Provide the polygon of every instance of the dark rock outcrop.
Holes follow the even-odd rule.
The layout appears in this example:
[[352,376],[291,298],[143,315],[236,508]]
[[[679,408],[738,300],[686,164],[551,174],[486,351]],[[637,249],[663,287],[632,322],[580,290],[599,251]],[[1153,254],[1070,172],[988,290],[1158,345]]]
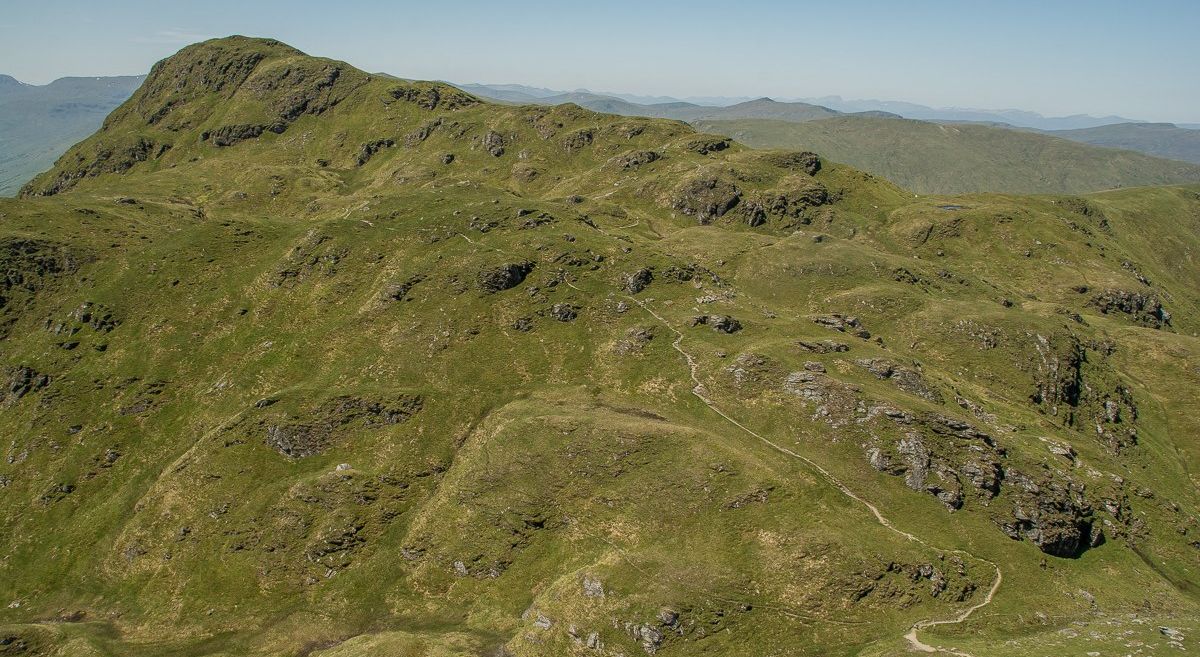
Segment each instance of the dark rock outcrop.
[[653,271],[649,268],[643,267],[625,277],[623,285],[624,289],[631,294],[636,294],[648,287],[653,280]]
[[851,334],[863,339],[868,339],[872,336],[862,325],[860,321],[857,317],[834,313],[834,314],[818,316],[813,319],[814,323],[839,332]]
[[916,369],[896,364],[888,359],[857,359],[856,364],[865,368],[879,379],[889,380],[900,389],[935,403],[942,403],[943,399],[940,393],[926,383],[920,372]]
[[423,398],[418,395],[403,394],[384,401],[370,400],[352,396],[338,396],[322,404],[306,417],[266,425],[265,443],[283,455],[293,458],[303,458],[324,452],[341,431],[354,424],[367,428],[398,424],[406,421],[419,412],[423,406]]
[[361,167],[368,162],[374,155],[385,148],[389,148],[395,146],[395,140],[388,138],[374,140],[368,142],[361,147],[356,159],[356,164]]
[[676,188],[670,201],[671,208],[686,215],[694,216],[702,224],[706,224],[722,216],[735,207],[741,198],[741,192],[737,186],[730,182],[714,177],[705,177],[688,181]]
[[483,137],[481,141],[481,145],[484,150],[495,157],[499,157],[503,155],[505,151],[506,141],[502,135],[494,131],[489,130]]
[[614,157],[609,160],[609,166],[623,170],[631,170],[656,161],[661,157],[658,152],[647,150],[639,150],[637,151],[630,151]]
[[742,325],[740,321],[728,315],[706,315],[693,317],[691,323],[692,327],[703,325],[709,326],[715,331],[728,334],[736,333],[742,329]]
[[1139,324],[1160,329],[1170,326],[1172,317],[1156,297],[1138,292],[1122,290],[1107,290],[1096,295],[1087,304],[1105,314],[1120,314],[1128,317]]
[[1089,547],[1098,545],[1103,535],[1093,527],[1093,510],[1084,495],[1084,486],[1065,477],[1047,474],[1037,478],[1010,468],[1005,474],[1005,490],[1010,496],[1012,505],[1009,514],[995,519],[1001,529],[1012,538],[1029,540],[1045,553],[1061,557],[1075,557]]
[[28,366],[19,366],[9,370],[4,386],[0,390],[0,404],[10,405],[29,394],[38,392],[50,384],[51,377]]
[[768,156],[768,160],[774,165],[785,169],[801,171],[808,175],[814,175],[821,169],[821,160],[817,154],[805,151],[803,152],[791,152],[779,154],[773,154]]
[[528,260],[523,262],[506,263],[480,272],[477,278],[478,285],[486,293],[494,293],[513,288],[520,284],[534,268],[534,264]]

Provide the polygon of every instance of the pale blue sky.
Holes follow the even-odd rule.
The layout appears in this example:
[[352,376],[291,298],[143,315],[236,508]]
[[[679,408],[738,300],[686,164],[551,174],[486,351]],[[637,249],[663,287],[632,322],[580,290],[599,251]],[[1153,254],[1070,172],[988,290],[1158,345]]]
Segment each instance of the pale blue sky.
[[203,2],[160,0],[39,0],[0,3],[0,70],[26,82],[43,83],[64,75],[107,75],[140,73],[189,42],[234,33],[278,38],[312,54],[345,60],[363,69],[414,78],[496,83],[512,82],[563,89],[580,88],[678,96],[705,95],[795,97],[831,95],[911,101],[936,106],[1028,109],[1054,115],[1081,113],[1200,123],[1200,0],[1057,0],[957,1],[805,0],[536,2],[464,0],[409,2],[310,0],[210,0]]

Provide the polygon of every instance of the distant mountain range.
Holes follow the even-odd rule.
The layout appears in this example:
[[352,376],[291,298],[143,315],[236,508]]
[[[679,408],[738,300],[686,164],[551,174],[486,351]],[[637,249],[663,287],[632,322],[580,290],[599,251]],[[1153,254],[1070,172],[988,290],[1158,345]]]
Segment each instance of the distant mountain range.
[[130,96],[146,76],[94,77],[69,77],[56,80],[46,85],[32,85],[21,82],[8,75],[0,75],[0,196],[11,196],[34,175],[51,167],[59,156],[71,146],[94,132],[113,109]]
[[1136,123],[1141,121],[1117,116],[1106,116],[1076,115],[1060,117],[1048,117],[1035,112],[1013,109],[934,108],[928,106],[900,101],[876,100],[846,100],[837,95],[802,99],[807,102],[820,104],[843,112],[886,111],[912,119],[931,121],[943,121],[997,123],[1007,124],[1012,126],[1042,130],[1063,130],[1087,128],[1120,123]]
[[[904,184],[917,191],[946,193],[987,190],[1071,193],[1116,187],[1197,180],[1196,169],[1178,162],[1200,164],[1200,131],[1165,123],[1143,123],[1116,116],[1047,117],[1023,110],[938,109],[896,101],[847,101],[835,96],[794,101],[718,98],[710,105],[665,97],[642,98],[664,102],[638,103],[626,95],[603,95],[584,90],[563,92],[523,85],[460,85],[462,89],[504,103],[557,105],[571,102],[594,111],[630,116],[668,118],[708,125],[756,147],[809,148]],[[996,166],[995,162],[1023,162],[1037,160],[1043,168]],[[817,122],[836,118],[840,121],[802,127],[777,124]],[[1106,148],[1102,150],[1066,144],[1061,139]],[[938,123],[957,127],[951,130],[933,128]],[[902,153],[894,150],[899,144],[906,145]],[[881,119],[910,119],[890,122]]]
[[1180,126],[1168,123],[1125,123],[1072,130],[1053,131],[1049,134],[1080,142],[1113,148],[1133,150],[1157,156],[1200,164],[1200,130]]
[[[902,101],[866,99],[849,100],[835,95],[818,97],[779,98],[780,102],[791,104],[798,103],[818,106],[841,113],[886,113],[917,120],[992,123],[1049,131],[1090,128],[1119,123],[1142,123],[1143,121],[1113,115],[1100,117],[1082,114],[1062,117],[1048,117],[1036,112],[1014,109],[939,108]],[[678,98],[666,96],[640,96],[615,92],[597,92],[581,89],[569,93],[589,97],[610,97],[641,105],[685,104],[718,107],[726,107],[753,101],[752,97],[700,97]],[[564,95],[568,92],[515,84],[467,84],[456,86],[481,96],[510,102],[533,103]],[[772,118],[760,116],[756,117],[726,117],[731,118]],[[1200,127],[1199,123],[1180,127]]]
[[[1054,180],[1040,178],[1017,188],[1023,191],[1085,191],[1095,188],[1176,180],[1179,172],[1191,170],[1156,160],[1137,160],[1134,175],[1120,173],[1136,163],[1125,156],[1114,158],[1111,151],[1092,153],[1043,141],[1053,137],[1200,165],[1200,131],[1192,124],[1142,123],[1116,116],[1047,117],[1023,110],[940,109],[901,101],[846,100],[836,96],[790,100],[717,96],[685,98],[585,91],[565,91],[515,84],[458,84],[463,90],[501,103],[556,105],[573,103],[594,111],[621,115],[674,119],[692,123],[757,121],[801,123],[835,118],[844,120],[816,128],[788,130],[776,125],[725,126],[756,146],[796,146],[796,134],[823,135],[831,157],[893,178],[916,189],[1001,189],[1024,180],[1015,170],[1001,176],[1002,187],[990,187],[978,170],[968,171],[938,165],[961,161],[963,157],[911,161],[907,171],[881,170],[870,153],[881,154],[896,142],[863,143],[868,137],[909,142],[922,134],[939,140],[918,152],[959,147],[968,149],[967,160],[975,157],[972,148],[1005,144],[1000,152],[1008,154],[1035,152],[1070,156]],[[19,187],[38,172],[48,169],[62,152],[98,128],[106,115],[138,87],[145,76],[64,78],[42,86],[25,84],[7,75],[0,75],[0,196],[15,194]],[[981,129],[945,133],[925,129],[907,122],[877,123],[881,119],[905,119],[951,124],[977,124]],[[1099,165],[1090,174],[1079,172],[1088,163]],[[1037,137],[1014,137],[1013,132],[1040,133]],[[854,131],[856,119],[871,119],[861,124],[861,132]],[[990,135],[986,130],[1000,131],[1000,135]]]
[[[845,115],[808,122],[749,119],[719,121],[701,120],[692,123],[698,129],[730,137],[752,147],[810,150],[893,181],[907,189],[924,194],[951,194],[982,191],[1017,193],[1076,193],[1124,187],[1200,182],[1200,165],[1082,143],[1031,130],[1015,130],[971,123],[945,124],[914,120]],[[1110,127],[1114,135],[1128,134],[1124,127],[1142,124],[1124,124]],[[1103,127],[1084,131],[1098,139],[1108,134]],[[1200,131],[1176,130],[1200,135]]]

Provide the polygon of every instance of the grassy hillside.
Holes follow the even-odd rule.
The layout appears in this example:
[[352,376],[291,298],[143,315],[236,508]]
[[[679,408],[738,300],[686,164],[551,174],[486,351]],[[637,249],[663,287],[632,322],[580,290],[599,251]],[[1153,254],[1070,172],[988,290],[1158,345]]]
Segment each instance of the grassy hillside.
[[757,151],[673,121],[601,115],[576,107],[495,106],[446,85],[385,79],[269,41],[236,37],[192,46],[160,64],[97,134],[73,148],[15,199],[1,200],[0,429],[0,652],[22,655],[299,655],[329,657],[380,655],[905,655],[915,646],[978,656],[1114,654],[1132,642],[1165,654],[1176,630],[1190,638],[1199,630],[1197,457],[1200,373],[1200,187],[1150,188],[1082,197],[969,196],[920,199],[879,178],[802,151]]
[[907,120],[864,117],[836,117],[830,119],[800,123],[777,121],[697,121],[700,130],[727,135],[753,147],[810,149],[836,160],[887,178],[918,193],[941,194],[986,191],[1017,193],[1077,193],[1127,187],[1184,183],[1200,180],[1200,166],[1153,157],[1130,151],[1094,147],[1035,133],[971,124],[946,125]]
[[72,145],[92,134],[101,124],[105,116],[129,97],[141,83],[143,76],[88,78],[63,78],[43,86],[21,84],[7,76],[0,76],[0,196],[14,196],[21,186],[37,174],[50,168],[55,160]]
[[1054,131],[1050,134],[1075,141],[1112,148],[1126,149],[1166,158],[1200,164],[1200,130],[1180,127],[1167,123],[1123,123],[1084,129]]

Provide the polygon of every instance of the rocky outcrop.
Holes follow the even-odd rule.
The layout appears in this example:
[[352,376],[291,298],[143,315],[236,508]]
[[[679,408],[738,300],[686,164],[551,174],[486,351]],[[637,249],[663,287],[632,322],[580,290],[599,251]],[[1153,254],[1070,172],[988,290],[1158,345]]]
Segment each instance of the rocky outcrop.
[[243,124],[223,126],[211,131],[206,131],[201,134],[201,140],[210,141],[215,147],[226,147],[234,145],[242,141],[256,138],[269,131],[278,134],[284,132],[286,126],[282,123],[273,123],[271,124]]
[[1084,496],[1084,486],[1061,475],[1046,474],[1036,478],[1023,472],[1010,469],[1005,474],[1005,492],[1011,502],[1009,513],[994,520],[1010,538],[1029,540],[1045,553],[1061,557],[1075,557],[1085,549],[1101,544],[1104,535],[1094,526],[1092,508]]
[[803,152],[791,152],[766,155],[767,161],[776,166],[784,169],[800,171],[810,176],[815,175],[821,168],[821,160],[817,154],[805,151]]
[[806,352],[818,354],[837,353],[849,351],[849,346],[843,343],[830,340],[809,341],[803,340],[796,341],[796,346]]
[[584,128],[573,132],[565,136],[562,141],[562,147],[565,152],[570,153],[580,150],[592,144],[595,136],[595,130],[591,128]]
[[552,306],[549,312],[550,317],[560,322],[570,322],[575,320],[579,316],[580,307],[576,305],[568,303],[557,303]]
[[1137,405],[1130,389],[1106,361],[1112,346],[1102,342],[1084,342],[1070,334],[1054,334],[1049,336],[1036,335],[1034,344],[1039,359],[1035,362],[1035,390],[1030,396],[1031,402],[1042,407],[1050,415],[1060,418],[1064,425],[1094,436],[1112,453],[1118,454],[1137,444]]
[[835,314],[817,316],[813,319],[814,323],[839,332],[850,334],[863,339],[869,339],[871,336],[870,332],[865,329],[857,317],[834,313]]
[[737,186],[732,183],[716,177],[702,177],[685,182],[675,189],[670,200],[670,207],[683,214],[695,217],[700,224],[707,224],[724,215],[736,205],[741,198],[741,192]]
[[503,155],[505,151],[506,141],[502,135],[495,131],[489,130],[482,138],[480,144],[484,151],[495,157],[499,157]]
[[749,200],[768,214],[796,219],[808,219],[805,214],[808,209],[826,204],[830,201],[830,194],[823,184],[807,176],[793,176],[784,180],[778,188],[758,193]]
[[685,150],[704,155],[722,151],[730,147],[731,141],[727,138],[708,135],[698,135],[682,144]]
[[422,109],[431,111],[440,108],[447,110],[457,110],[473,106],[481,103],[478,99],[456,88],[446,85],[433,85],[426,83],[413,83],[395,87],[387,92],[392,99],[414,104]]
[[1126,290],[1106,290],[1094,296],[1088,303],[1089,306],[1095,308],[1104,314],[1116,314],[1123,315],[1140,324],[1154,328],[1162,329],[1171,325],[1172,316],[1155,296]]
[[865,451],[868,461],[873,468],[897,476],[903,476],[909,488],[934,495],[951,511],[961,508],[970,495],[986,503],[998,494],[1003,473],[1000,461],[1004,453],[989,435],[964,422],[940,414],[915,415],[884,406],[882,414],[903,431],[901,437],[892,444],[876,438],[866,444]]
[[364,428],[371,428],[405,422],[422,409],[423,399],[418,395],[402,394],[386,400],[370,400],[352,396],[339,396],[324,402],[305,417],[265,423],[265,443],[280,453],[291,458],[303,458],[324,452],[341,432],[356,424]]
[[854,362],[860,366],[865,368],[879,379],[889,380],[902,390],[909,393],[935,403],[943,403],[943,398],[937,390],[926,383],[921,373],[916,369],[900,365],[886,359],[875,359],[860,359]]
[[53,178],[47,181],[38,178],[26,185],[21,192],[22,197],[35,196],[51,196],[62,192],[75,186],[79,181],[109,173],[123,173],[133,168],[136,164],[146,161],[156,154],[163,152],[164,147],[145,137],[123,136],[98,145],[94,152],[86,154],[76,151],[64,155],[56,164]]
[[631,151],[615,156],[608,161],[608,166],[622,170],[632,170],[656,161],[661,157],[658,152],[647,150],[638,150],[636,151]]
[[655,331],[653,327],[632,327],[626,331],[624,338],[616,342],[613,347],[613,351],[619,355],[632,355],[641,353],[644,349],[655,337]]
[[507,263],[481,271],[477,278],[477,284],[482,291],[490,294],[513,288],[520,284],[534,268],[534,264],[528,260],[519,262]]
[[19,366],[9,369],[4,386],[0,390],[0,403],[8,407],[28,394],[35,393],[47,387],[51,381],[51,377],[28,366]]
[[624,277],[623,286],[624,290],[631,294],[636,294],[648,287],[653,280],[653,272],[651,268],[644,267]]
[[389,138],[384,138],[371,141],[366,143],[361,147],[356,159],[356,166],[364,166],[375,154],[386,148],[394,147],[395,141]]
[[736,333],[742,329],[742,325],[740,321],[730,316],[724,315],[704,315],[692,317],[691,326],[708,326],[717,332],[728,334]]

